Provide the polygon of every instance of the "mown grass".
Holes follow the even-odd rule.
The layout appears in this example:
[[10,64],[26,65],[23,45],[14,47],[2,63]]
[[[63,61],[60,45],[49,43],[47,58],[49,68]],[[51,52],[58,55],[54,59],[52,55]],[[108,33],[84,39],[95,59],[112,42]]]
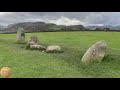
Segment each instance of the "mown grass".
[[[25,50],[25,44],[17,44],[16,41],[16,34],[0,34],[0,68],[7,66],[11,68],[12,72],[12,74],[10,78],[119,78],[120,76],[120,32],[42,32],[38,33],[26,33],[26,44],[31,35],[35,35],[37,36],[41,44],[46,47],[49,45],[57,45],[61,46],[64,51],[63,53],[49,53],[41,52],[38,50]],[[107,50],[106,55],[102,63],[98,63],[96,62],[91,64],[87,66],[85,66],[81,63],[81,59],[83,55],[90,46],[100,40],[104,40],[107,42],[108,46]]]

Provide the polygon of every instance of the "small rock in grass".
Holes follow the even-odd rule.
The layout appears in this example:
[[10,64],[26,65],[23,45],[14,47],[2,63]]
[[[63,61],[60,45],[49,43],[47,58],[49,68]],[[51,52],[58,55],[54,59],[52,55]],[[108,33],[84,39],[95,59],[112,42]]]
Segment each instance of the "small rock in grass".
[[47,53],[62,53],[63,52],[60,46],[54,45],[50,46],[48,46],[46,50]]

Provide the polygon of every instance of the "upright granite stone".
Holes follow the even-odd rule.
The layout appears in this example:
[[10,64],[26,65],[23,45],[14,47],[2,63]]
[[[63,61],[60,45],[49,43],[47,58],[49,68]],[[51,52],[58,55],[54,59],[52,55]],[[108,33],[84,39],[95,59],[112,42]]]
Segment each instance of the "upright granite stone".
[[86,64],[90,64],[91,62],[96,61],[101,62],[103,59],[105,54],[106,48],[107,50],[107,45],[105,41],[103,40],[100,41],[94,44],[88,49],[84,55],[81,60],[82,62],[82,63]]
[[43,50],[47,49],[43,46],[39,44],[39,40],[38,40],[37,36],[31,36],[30,39],[29,39],[27,44],[26,45],[25,49],[29,49],[34,50],[34,49],[39,50]]
[[18,43],[24,43],[25,41],[25,33],[23,28],[19,27],[17,33],[17,38],[16,36],[17,42]]
[[37,37],[38,36],[31,36],[28,42],[29,45],[38,45],[38,41],[39,41]]

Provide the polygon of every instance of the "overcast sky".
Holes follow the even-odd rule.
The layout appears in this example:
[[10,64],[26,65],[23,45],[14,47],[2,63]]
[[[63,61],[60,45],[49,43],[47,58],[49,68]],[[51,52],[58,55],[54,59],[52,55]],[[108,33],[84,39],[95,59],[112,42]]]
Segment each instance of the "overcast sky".
[[120,12],[0,12],[0,25],[3,25],[8,26],[6,25],[20,22],[35,22],[42,21],[48,23],[54,23],[58,25],[76,25],[80,24],[85,26],[88,25],[111,25],[116,26],[120,25]]

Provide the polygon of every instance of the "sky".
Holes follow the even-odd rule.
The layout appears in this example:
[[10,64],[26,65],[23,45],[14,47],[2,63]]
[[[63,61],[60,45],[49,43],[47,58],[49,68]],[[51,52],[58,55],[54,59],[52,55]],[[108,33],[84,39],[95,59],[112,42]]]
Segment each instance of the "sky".
[[54,23],[58,25],[80,25],[89,26],[94,25],[101,26],[106,25],[119,26],[120,24],[120,12],[0,12],[0,25],[8,26],[6,25],[22,22],[41,22],[50,23]]

